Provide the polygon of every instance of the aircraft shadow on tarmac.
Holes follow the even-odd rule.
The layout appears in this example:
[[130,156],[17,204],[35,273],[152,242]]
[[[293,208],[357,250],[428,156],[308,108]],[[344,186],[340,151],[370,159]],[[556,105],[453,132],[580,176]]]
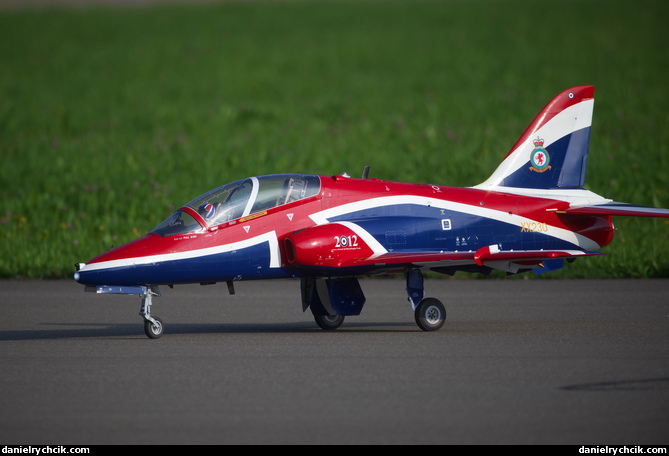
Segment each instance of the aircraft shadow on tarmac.
[[[10,330],[0,330],[0,341],[18,341],[62,339],[75,338],[96,338],[136,336],[145,338],[142,326],[135,323],[110,324],[106,323],[38,323],[46,329]],[[326,333],[312,322],[306,322],[277,323],[171,323],[165,334],[166,338],[170,335],[206,334],[224,334],[301,333]],[[365,332],[404,332],[408,331],[423,332],[413,322],[373,323],[362,323],[348,322],[336,331],[327,331],[328,333],[360,331]]]
[[562,390],[575,391],[632,391],[655,390],[669,390],[669,377],[665,377],[663,378],[638,379],[622,381],[604,382],[588,383],[565,386],[561,387]]

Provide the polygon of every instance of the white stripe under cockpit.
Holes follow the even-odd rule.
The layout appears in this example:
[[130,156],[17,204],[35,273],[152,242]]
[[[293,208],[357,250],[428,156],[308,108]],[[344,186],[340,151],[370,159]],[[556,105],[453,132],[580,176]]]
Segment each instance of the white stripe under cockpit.
[[129,258],[87,264],[83,266],[81,270],[86,272],[91,271],[138,265],[147,265],[157,263],[190,259],[212,255],[231,252],[237,250],[252,247],[265,242],[269,243],[270,262],[269,267],[276,268],[281,267],[279,245],[275,230],[264,234],[240,241],[208,248],[172,253]]

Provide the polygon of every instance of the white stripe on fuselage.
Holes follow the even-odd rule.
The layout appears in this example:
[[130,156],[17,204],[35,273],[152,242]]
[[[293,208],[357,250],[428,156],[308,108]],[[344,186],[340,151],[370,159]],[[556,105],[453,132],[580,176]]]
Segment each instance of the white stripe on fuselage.
[[233,243],[220,245],[212,247],[172,253],[130,258],[87,264],[80,270],[85,271],[90,271],[137,265],[142,265],[195,258],[224,253],[251,247],[269,241],[270,261],[269,268],[280,268],[280,257],[279,246],[276,231],[271,231],[264,234],[251,238]]
[[[488,208],[476,205],[472,205],[439,199],[410,195],[395,196],[381,197],[358,201],[327,209],[310,215],[311,219],[317,224],[323,224],[330,223],[330,219],[355,212],[379,207],[408,204],[431,207],[474,215],[520,227],[528,223],[537,222],[545,223],[515,214],[510,214],[506,211]],[[596,250],[601,247],[589,238],[565,229],[549,225],[549,230],[546,234],[552,237],[571,243],[587,250]],[[335,221],[336,224],[342,221]]]

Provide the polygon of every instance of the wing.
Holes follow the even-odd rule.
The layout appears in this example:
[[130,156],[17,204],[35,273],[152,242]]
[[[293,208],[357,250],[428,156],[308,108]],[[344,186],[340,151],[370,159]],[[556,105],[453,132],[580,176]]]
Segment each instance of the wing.
[[340,263],[340,267],[375,266],[379,268],[403,265],[418,267],[437,267],[484,266],[503,271],[515,273],[521,269],[542,268],[547,261],[553,260],[572,259],[584,256],[600,255],[600,253],[580,250],[500,250],[496,244],[473,251],[461,252],[391,252],[372,257],[352,257]]

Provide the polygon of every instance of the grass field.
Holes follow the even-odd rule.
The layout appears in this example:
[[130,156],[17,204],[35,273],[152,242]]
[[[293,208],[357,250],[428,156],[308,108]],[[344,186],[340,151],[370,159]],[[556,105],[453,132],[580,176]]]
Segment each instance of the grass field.
[[[372,178],[462,186],[476,185],[486,179],[539,110],[557,93],[573,85],[592,84],[598,87],[586,185],[591,190],[618,201],[669,208],[669,60],[667,55],[669,4],[666,0],[461,0],[415,1],[331,1],[233,2],[184,6],[172,5],[135,8],[0,10],[0,278],[71,278],[74,263],[87,260],[114,245],[125,243],[149,231],[179,206],[211,188],[246,176],[282,172],[359,175],[364,165],[370,165]],[[669,277],[669,224],[663,219],[619,218],[615,242],[603,250],[607,256],[582,260],[546,277]]]

